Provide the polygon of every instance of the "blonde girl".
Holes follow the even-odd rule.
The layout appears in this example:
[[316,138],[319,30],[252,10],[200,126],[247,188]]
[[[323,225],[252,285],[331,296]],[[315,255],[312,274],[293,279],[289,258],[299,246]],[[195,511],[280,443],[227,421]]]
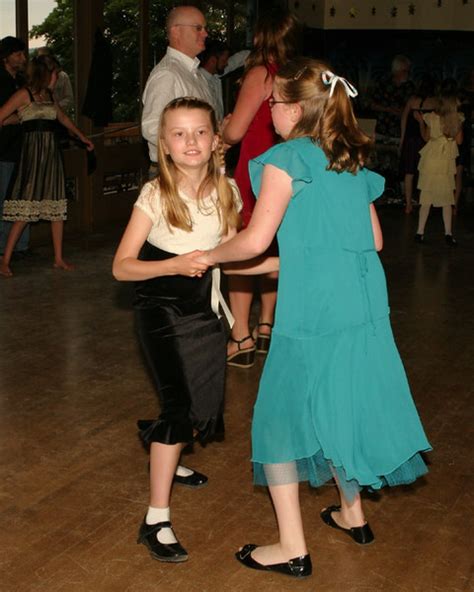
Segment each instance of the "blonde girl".
[[[325,64],[309,59],[298,59],[281,68],[275,79],[271,101],[272,117],[277,132],[285,140],[251,162],[250,171],[257,202],[250,224],[232,240],[213,249],[199,260],[209,264],[250,259],[265,251],[277,232],[280,257],[280,278],[275,327],[256,402],[252,428],[252,454],[254,483],[269,487],[278,523],[279,541],[267,546],[245,545],[235,556],[246,567],[302,578],[311,574],[313,565],[306,545],[298,494],[299,480],[318,486],[335,479],[339,490],[340,502],[321,511],[321,520],[363,546],[375,540],[363,510],[359,490],[411,482],[427,470],[419,452],[430,449],[422,428],[391,331],[384,273],[377,253],[382,247],[382,236],[373,202],[383,191],[384,179],[365,168],[372,142],[358,127],[349,98],[358,94],[351,84],[331,71]],[[275,269],[270,258],[266,270]]]
[[457,246],[457,242],[452,234],[452,219],[453,207],[455,203],[456,177],[456,159],[459,153],[458,145],[462,143],[463,136],[462,129],[463,115],[458,112],[459,102],[456,96],[442,95],[437,99],[437,105],[434,112],[416,115],[420,128],[421,133],[426,144],[420,151],[418,187],[421,191],[420,196],[420,206],[418,226],[415,241],[419,243],[424,243],[424,231],[431,207],[441,207],[442,211],[446,243],[450,246]]
[[196,439],[207,440],[223,430],[223,404],[226,351],[226,332],[217,314],[219,296],[216,273],[197,259],[202,250],[212,248],[233,235],[239,220],[240,199],[236,188],[220,171],[221,161],[215,114],[209,104],[192,97],[185,97],[171,101],[164,110],[161,118],[158,143],[159,177],[145,185],[138,199],[114,259],[113,274],[119,281],[136,281],[135,311],[139,338],[159,396],[161,412],[157,420],[140,422],[142,440],[150,447],[150,504],[139,532],[138,542],[146,545],[154,558],[166,562],[187,561],[188,555],[175,536],[170,520],[170,496],[173,481],[191,486],[203,486],[208,477],[184,467],[177,468],[182,448]]

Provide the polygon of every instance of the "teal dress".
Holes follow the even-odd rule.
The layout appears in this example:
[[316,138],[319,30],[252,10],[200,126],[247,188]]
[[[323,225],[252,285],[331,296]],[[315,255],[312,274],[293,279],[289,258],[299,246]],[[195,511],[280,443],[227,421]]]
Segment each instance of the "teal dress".
[[336,476],[349,500],[363,487],[378,489],[383,486],[409,483],[428,471],[420,453],[431,449],[423,430],[391,330],[385,276],[374,242],[368,205],[383,193],[384,178],[364,168],[357,175],[328,171],[325,153],[308,138],[299,138],[275,146],[249,164],[254,193],[258,196],[264,164],[272,164],[292,177],[293,194],[277,234],[280,254],[280,272],[276,316],[270,349],[261,379],[252,425],[252,457],[255,484],[272,485],[307,480],[314,486],[319,486]]

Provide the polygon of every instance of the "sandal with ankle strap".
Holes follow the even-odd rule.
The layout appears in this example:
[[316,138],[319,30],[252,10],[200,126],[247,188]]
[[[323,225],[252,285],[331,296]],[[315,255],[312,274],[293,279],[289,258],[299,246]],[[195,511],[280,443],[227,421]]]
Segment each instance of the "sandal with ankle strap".
[[[249,368],[253,366],[255,361],[255,355],[256,349],[252,335],[249,335],[239,340],[237,340],[230,336],[229,340],[237,344],[238,350],[232,354],[227,356],[227,365],[242,368]],[[250,339],[252,342],[253,346],[246,348],[241,348],[242,343]]]
[[264,322],[259,322],[254,329],[253,333],[254,335],[256,330],[256,334],[254,338],[256,342],[256,353],[263,354],[268,353],[270,345],[271,338],[271,334],[261,334],[259,331],[259,327],[264,326],[271,327],[269,328],[273,329],[273,324]]

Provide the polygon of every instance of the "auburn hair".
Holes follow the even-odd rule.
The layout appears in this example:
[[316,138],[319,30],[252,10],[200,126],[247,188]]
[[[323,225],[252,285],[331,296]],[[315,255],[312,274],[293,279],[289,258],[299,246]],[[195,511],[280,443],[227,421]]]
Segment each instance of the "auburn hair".
[[198,207],[207,208],[202,204],[207,194],[215,188],[217,194],[214,205],[218,215],[221,226],[221,236],[226,235],[230,228],[238,228],[240,221],[240,217],[237,211],[233,190],[224,172],[224,159],[223,144],[218,132],[218,125],[214,110],[208,103],[194,97],[183,97],[172,100],[164,109],[161,115],[157,142],[158,154],[159,174],[155,181],[160,190],[161,203],[163,215],[168,225],[189,232],[193,230],[191,217],[188,207],[179,194],[179,178],[181,174],[169,155],[165,152],[163,141],[167,113],[181,109],[205,111],[209,116],[212,132],[219,137],[217,148],[211,154],[207,174],[199,187],[197,198]]
[[285,102],[296,103],[301,107],[302,115],[287,139],[293,139],[299,137],[309,137],[322,148],[329,162],[327,169],[342,172],[346,171],[355,173],[368,162],[373,146],[373,140],[361,130],[355,117],[350,99],[342,82],[338,81],[332,86],[323,82],[323,73],[331,70],[327,63],[308,58],[297,58],[280,69],[276,75],[274,86]]
[[295,16],[286,11],[279,9],[275,9],[259,19],[255,27],[253,48],[246,60],[243,75],[239,81],[241,84],[246,75],[252,68],[262,65],[268,69],[270,64],[276,64],[278,67],[285,63],[296,55],[299,39],[300,26]]

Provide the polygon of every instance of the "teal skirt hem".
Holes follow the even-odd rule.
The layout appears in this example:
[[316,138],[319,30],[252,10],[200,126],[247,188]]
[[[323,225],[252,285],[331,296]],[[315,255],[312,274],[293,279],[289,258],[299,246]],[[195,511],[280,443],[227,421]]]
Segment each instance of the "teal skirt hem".
[[350,502],[362,489],[373,490],[378,490],[386,486],[408,485],[429,471],[423,459],[421,452],[418,452],[391,472],[385,475],[375,475],[371,477],[347,479],[344,468],[334,466],[332,462],[324,457],[321,449],[315,454],[311,457],[294,460],[290,462],[266,464],[253,462],[254,485],[263,486],[273,486],[308,481],[312,487],[319,487],[335,478],[346,499]]

